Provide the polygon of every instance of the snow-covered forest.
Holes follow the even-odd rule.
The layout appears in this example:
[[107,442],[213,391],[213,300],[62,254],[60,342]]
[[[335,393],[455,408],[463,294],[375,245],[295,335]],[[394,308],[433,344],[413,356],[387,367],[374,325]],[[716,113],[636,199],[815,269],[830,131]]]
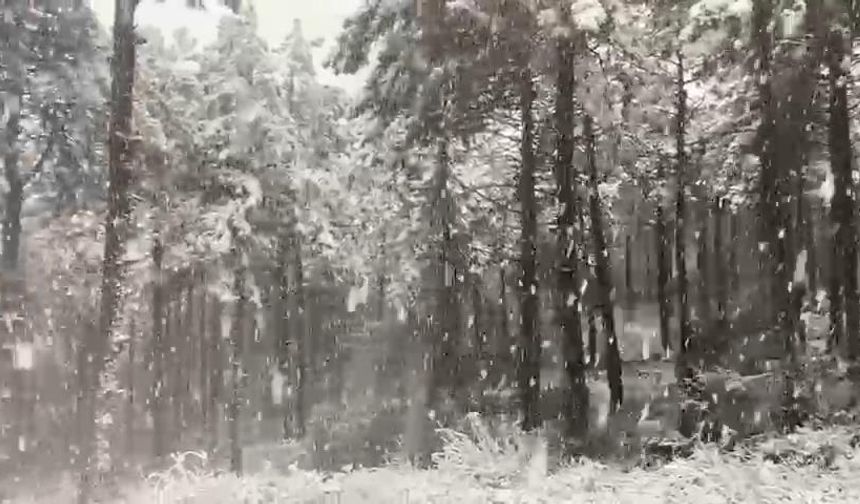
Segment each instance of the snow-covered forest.
[[[4,0],[0,20],[0,215],[0,503],[224,503],[807,502],[860,503],[860,253],[855,140],[859,140],[860,0],[364,0],[328,41],[304,35],[302,21],[284,18],[287,36],[275,44],[261,36],[254,0],[115,0],[109,25],[87,0]],[[348,91],[320,75],[361,76],[360,92]]]

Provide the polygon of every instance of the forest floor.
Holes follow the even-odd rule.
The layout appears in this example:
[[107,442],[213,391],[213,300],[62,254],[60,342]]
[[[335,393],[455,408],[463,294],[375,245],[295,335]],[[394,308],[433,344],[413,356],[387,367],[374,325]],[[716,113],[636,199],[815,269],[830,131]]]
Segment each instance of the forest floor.
[[[527,450],[538,455],[526,458],[517,452],[454,435],[436,458],[437,468],[430,470],[418,470],[402,465],[347,471],[327,475],[297,470],[281,473],[264,473],[242,477],[209,471],[186,463],[122,488],[116,497],[100,501],[121,504],[183,503],[228,504],[298,503],[387,504],[426,503],[488,504],[495,503],[583,503],[664,504],[695,502],[699,504],[760,503],[860,503],[860,448],[855,448],[859,429],[855,427],[832,427],[818,431],[803,431],[787,437],[776,437],[761,441],[752,448],[725,453],[706,447],[698,448],[692,457],[670,462],[653,469],[625,468],[588,461],[547,471],[546,458],[540,456],[540,450]],[[37,504],[73,502],[74,489],[68,486],[38,496],[14,498],[14,503]]]

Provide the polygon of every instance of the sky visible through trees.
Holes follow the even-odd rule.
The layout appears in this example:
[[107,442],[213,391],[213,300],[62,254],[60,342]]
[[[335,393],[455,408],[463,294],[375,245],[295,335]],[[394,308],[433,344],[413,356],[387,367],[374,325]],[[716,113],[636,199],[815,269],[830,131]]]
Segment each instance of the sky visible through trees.
[[8,0],[0,6],[0,230],[0,502],[586,502],[860,502],[856,451],[860,434],[860,297],[856,143],[859,1],[853,0],[327,0]]

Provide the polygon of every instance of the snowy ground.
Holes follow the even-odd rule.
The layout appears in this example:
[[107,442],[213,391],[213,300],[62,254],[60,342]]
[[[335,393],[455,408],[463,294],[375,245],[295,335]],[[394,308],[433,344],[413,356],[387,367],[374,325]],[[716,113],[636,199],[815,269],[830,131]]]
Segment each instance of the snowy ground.
[[[855,429],[840,428],[777,439],[756,448],[755,453],[744,456],[720,454],[711,449],[701,449],[691,459],[670,463],[654,470],[625,469],[588,462],[547,474],[545,462],[538,457],[526,460],[514,453],[491,453],[480,443],[454,442],[437,459],[439,469],[422,471],[400,466],[371,470],[359,470],[324,476],[314,473],[295,471],[285,474],[262,474],[243,478],[178,467],[122,489],[123,496],[103,502],[134,504],[167,503],[231,504],[236,503],[309,503],[377,504],[434,503],[481,504],[500,503],[584,503],[665,504],[694,502],[698,504],[759,503],[860,503],[860,460],[855,457],[859,452],[849,445]],[[774,463],[766,460],[767,453],[789,450],[818,455],[812,464]],[[15,503],[73,503],[73,490],[66,490],[32,499],[16,498]]]

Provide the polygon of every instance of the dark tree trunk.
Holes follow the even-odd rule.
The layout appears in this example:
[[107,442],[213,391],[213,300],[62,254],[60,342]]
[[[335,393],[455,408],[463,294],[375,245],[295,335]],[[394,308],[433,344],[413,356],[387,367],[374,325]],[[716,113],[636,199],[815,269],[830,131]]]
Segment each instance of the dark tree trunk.
[[[135,320],[131,319],[129,331],[130,337],[127,350],[126,382],[125,389],[126,394],[125,423],[125,436],[126,434],[125,451],[127,456],[132,457],[135,450],[134,438],[135,432],[135,379],[136,339],[137,337]],[[126,464],[128,467],[128,460]]]
[[223,307],[221,302],[216,297],[212,301],[208,316],[210,340],[209,353],[209,364],[211,376],[209,380],[208,406],[209,416],[209,445],[208,450],[210,454],[214,454],[219,444],[219,426],[222,415],[218,404],[221,399],[224,381],[224,365],[222,353],[222,342],[224,337],[221,320]]
[[170,410],[170,424],[169,428],[171,445],[174,449],[180,445],[182,432],[181,417],[181,403],[182,399],[181,384],[183,362],[181,356],[182,348],[181,341],[180,314],[181,302],[169,294],[172,290],[168,289],[165,316],[165,338],[168,348],[168,357],[166,361],[167,367],[170,371],[166,379],[168,387]]
[[24,185],[19,168],[20,156],[19,136],[21,132],[21,118],[26,75],[21,50],[21,35],[25,29],[19,24],[27,6],[27,2],[23,0],[7,0],[4,9],[6,19],[1,25],[4,32],[3,49],[3,61],[6,75],[3,89],[6,99],[3,105],[3,114],[6,118],[4,144],[4,174],[8,189],[5,199],[5,211],[3,221],[3,241],[2,252],[3,266],[6,271],[14,271],[17,267],[20,244],[21,224],[21,213]]
[[721,338],[727,327],[727,310],[729,289],[728,284],[728,280],[729,274],[726,270],[724,243],[724,226],[726,199],[722,197],[717,197],[714,202],[713,219],[714,224],[713,249],[711,256],[712,271],[715,277],[716,291],[717,324],[716,326]]
[[588,362],[587,367],[596,368],[598,356],[597,347],[597,335],[596,308],[590,308],[587,313],[588,335]]
[[568,389],[565,395],[566,401],[563,410],[565,424],[564,433],[568,440],[584,441],[588,426],[588,392],[585,376],[584,353],[581,324],[581,301],[578,289],[578,253],[575,241],[578,211],[573,162],[574,146],[575,64],[575,43],[570,37],[560,37],[557,43],[558,73],[555,112],[555,125],[557,134],[556,163],[555,170],[558,187],[558,202],[561,209],[557,219],[559,260],[558,270],[559,308],[562,334],[562,354]]
[[[245,271],[241,264],[241,254],[236,243],[234,251],[234,257],[237,263],[235,272],[233,289],[236,299],[230,337],[230,384],[231,392],[227,415],[230,450],[230,469],[234,474],[242,475],[242,454],[240,434],[242,391],[242,376],[243,372],[242,357],[244,345],[244,326],[246,319],[247,292],[244,279]],[[234,242],[237,238],[234,230]]]
[[[586,210],[581,191],[577,191],[575,195],[577,214],[577,219],[579,232],[576,238],[579,257],[579,262],[581,277],[587,277],[590,275],[594,277],[592,268],[589,265],[586,228],[586,221],[585,216]],[[597,364],[598,355],[597,346],[596,306],[586,308],[587,316],[588,335],[587,336],[588,352],[586,364],[586,368],[594,368]],[[581,178],[582,185],[589,174],[584,174]]]
[[21,224],[21,214],[24,186],[18,166],[19,156],[17,141],[20,119],[20,113],[12,113],[7,120],[6,127],[7,142],[4,160],[4,170],[5,178],[9,188],[6,198],[5,211],[3,223],[3,246],[2,253],[4,270],[13,271],[17,269],[20,246]]
[[523,430],[529,431],[540,427],[541,422],[539,406],[541,345],[538,324],[538,303],[536,266],[537,218],[537,204],[535,194],[535,178],[536,160],[534,150],[534,129],[533,108],[535,92],[530,70],[524,69],[520,76],[519,89],[520,105],[522,115],[520,152],[521,156],[521,170],[519,175],[518,198],[521,205],[522,225],[522,232],[520,240],[520,259],[522,271],[521,292],[521,339],[517,364],[517,378],[523,418],[522,425]]
[[785,289],[785,285],[778,285],[777,259],[778,251],[777,236],[779,224],[778,209],[777,176],[775,170],[775,149],[780,148],[776,144],[776,130],[777,106],[772,87],[771,63],[772,37],[769,26],[773,13],[773,2],[754,2],[752,15],[753,37],[756,52],[759,101],[763,105],[760,111],[761,121],[758,132],[757,144],[761,170],[759,185],[760,196],[759,201],[760,218],[759,241],[765,243],[767,247],[760,254],[761,283],[767,287],[766,294],[769,299],[768,313],[771,323],[776,323],[778,300],[781,294],[776,292],[777,289]]
[[699,214],[700,216],[700,225],[697,240],[697,268],[699,277],[698,294],[698,305],[699,337],[706,340],[709,336],[711,320],[711,297],[710,288],[711,282],[708,273],[708,223],[710,219],[710,211],[704,205],[699,205],[702,210]]
[[[834,252],[835,257],[833,278],[841,277],[841,288],[832,293],[831,306],[836,308],[832,310],[831,324],[839,324],[841,320],[841,311],[844,310],[846,323],[845,328],[847,357],[852,361],[860,357],[860,314],[858,310],[857,250],[855,189],[852,174],[853,153],[848,108],[847,83],[850,78],[843,67],[843,60],[848,53],[848,45],[840,29],[830,30],[828,38],[828,58],[830,97],[829,148],[832,172],[834,176],[834,193],[831,210],[833,224],[836,229]],[[841,290],[842,302],[838,302],[838,291]]]
[[[2,315],[14,318],[22,316],[23,292],[17,288],[22,277],[17,270],[21,229],[21,209],[23,197],[23,184],[19,167],[21,147],[19,143],[26,72],[23,59],[21,36],[24,30],[20,23],[27,6],[24,0],[7,0],[0,14],[5,19],[0,19],[0,66],[5,70],[1,90],[6,98],[0,106],[0,114],[6,118],[2,144],[5,180],[8,186],[3,219],[2,274],[0,281],[0,311]],[[8,376],[0,376],[0,381],[6,381],[11,400],[7,409],[15,412],[9,416],[11,430],[5,432],[3,443],[8,439],[8,452],[13,462],[23,467],[28,457],[28,447],[20,441],[29,439],[27,432],[32,421],[29,417],[34,391],[29,390],[28,384],[32,370],[17,368],[13,366]],[[18,322],[14,322],[10,330],[0,340],[0,346],[11,344],[13,348],[22,343],[30,343],[31,339]]]
[[471,287],[472,309],[473,316],[472,323],[472,353],[474,357],[474,366],[472,380],[482,381],[483,374],[481,370],[486,370],[486,328],[484,312],[483,308],[484,304],[480,276],[476,275],[471,275]]
[[280,283],[282,306],[284,310],[283,324],[279,332],[277,355],[279,371],[285,376],[292,389],[292,395],[284,401],[283,422],[285,438],[301,439],[305,434],[306,400],[306,391],[308,363],[308,340],[305,321],[305,306],[301,249],[301,241],[294,223],[284,241],[281,252]]
[[188,427],[196,413],[193,397],[194,372],[199,364],[198,351],[198,340],[195,334],[195,320],[194,315],[195,305],[194,301],[195,291],[194,283],[197,276],[192,270],[189,275],[184,306],[184,317],[182,325],[183,341],[186,350],[182,353],[184,357],[183,361],[188,363],[183,374],[183,392],[182,411],[183,427]]
[[[112,63],[111,114],[109,129],[109,143],[108,206],[105,224],[105,239],[98,332],[86,341],[87,360],[91,365],[90,379],[86,390],[85,413],[89,426],[83,445],[85,466],[81,472],[79,502],[88,503],[96,469],[101,474],[105,468],[96,466],[98,452],[96,440],[100,436],[108,436],[97,426],[102,410],[106,414],[111,406],[109,395],[102,397],[105,385],[115,383],[115,355],[114,341],[117,329],[116,324],[120,310],[122,285],[124,274],[123,259],[131,212],[129,190],[132,180],[132,118],[136,39],[134,28],[134,16],[137,0],[116,0],[113,32],[114,50]],[[107,461],[110,468],[110,454],[103,454]]]
[[629,310],[633,308],[634,302],[634,288],[632,284],[632,248],[631,237],[628,233],[625,237],[625,244],[624,242],[625,250],[624,268],[625,284],[625,308]]
[[805,210],[803,213],[804,217],[801,222],[806,243],[807,257],[807,265],[808,287],[810,295],[814,298],[817,294],[819,286],[818,245],[816,239],[815,229],[816,219],[816,210],[811,201],[805,200],[803,206]]
[[[664,202],[662,197],[656,202],[655,219],[655,226],[657,261],[657,292],[659,315],[659,324],[662,349],[666,356],[671,345],[669,324],[671,302],[667,290],[669,279],[669,257],[667,253],[669,246],[669,241],[664,214]],[[658,163],[657,177],[660,183],[665,183],[665,162],[662,158]]]
[[459,398],[463,384],[460,370],[461,364],[457,349],[461,325],[460,302],[460,285],[457,254],[452,232],[454,214],[452,200],[450,196],[449,183],[450,173],[449,144],[444,135],[437,143],[437,161],[435,186],[433,197],[433,226],[440,239],[435,275],[437,283],[436,312],[433,328],[431,379],[427,382],[431,389],[428,394],[429,408],[434,407],[441,391],[452,398]]
[[677,355],[676,376],[679,381],[693,376],[687,354],[692,335],[692,330],[689,317],[688,296],[688,285],[685,247],[686,243],[684,238],[686,214],[686,183],[685,178],[688,162],[686,148],[687,96],[685,87],[684,60],[679,51],[677,58],[675,131],[676,155],[676,192],[675,213],[676,221],[674,246],[677,271],[677,290],[679,314],[680,342]]
[[385,316],[386,296],[386,287],[387,281],[386,277],[383,273],[379,273],[377,283],[378,293],[377,320],[381,322],[383,321]]
[[596,140],[592,116],[586,115],[584,119],[584,136],[587,143],[586,147],[589,183],[589,210],[591,221],[591,231],[596,259],[595,269],[597,285],[599,293],[599,304],[606,342],[606,362],[607,376],[610,392],[610,413],[615,413],[623,402],[623,389],[621,360],[614,318],[614,309],[611,292],[612,288],[612,276],[608,249],[602,221],[602,207],[599,190],[596,155]]
[[176,289],[173,300],[169,305],[168,312],[169,341],[171,346],[171,356],[169,361],[172,369],[171,388],[172,438],[175,446],[181,446],[185,423],[185,404],[187,400],[185,385],[188,375],[187,363],[189,362],[187,358],[187,337],[183,329],[183,299],[181,287]]
[[209,386],[209,375],[211,371],[210,345],[213,345],[217,335],[211,334],[207,330],[208,300],[206,284],[207,280],[204,272],[200,277],[201,287],[199,297],[199,307],[197,327],[200,350],[199,357],[199,368],[198,385],[200,397],[201,426],[204,432],[208,426],[209,416],[211,413],[209,402],[210,387]]
[[733,209],[729,214],[729,238],[730,240],[728,261],[729,265],[729,270],[728,275],[730,284],[729,288],[732,294],[736,296],[739,294],[740,286],[740,265],[738,261],[738,250],[743,241],[740,235],[740,231],[738,209]]
[[507,272],[504,265],[500,265],[499,270],[499,309],[500,313],[499,324],[499,337],[497,342],[495,359],[496,365],[500,367],[501,378],[503,378],[509,383],[513,383],[513,377],[510,375],[513,368],[513,360],[511,350],[511,345],[515,343],[512,338],[509,324],[510,310],[507,300]]
[[163,273],[162,268],[163,248],[160,241],[157,237],[152,250],[153,268],[152,299],[152,343],[152,368],[151,413],[153,421],[153,454],[158,460],[167,454],[166,436],[165,399],[165,364],[167,359],[168,347],[165,336],[165,303],[163,289]]

